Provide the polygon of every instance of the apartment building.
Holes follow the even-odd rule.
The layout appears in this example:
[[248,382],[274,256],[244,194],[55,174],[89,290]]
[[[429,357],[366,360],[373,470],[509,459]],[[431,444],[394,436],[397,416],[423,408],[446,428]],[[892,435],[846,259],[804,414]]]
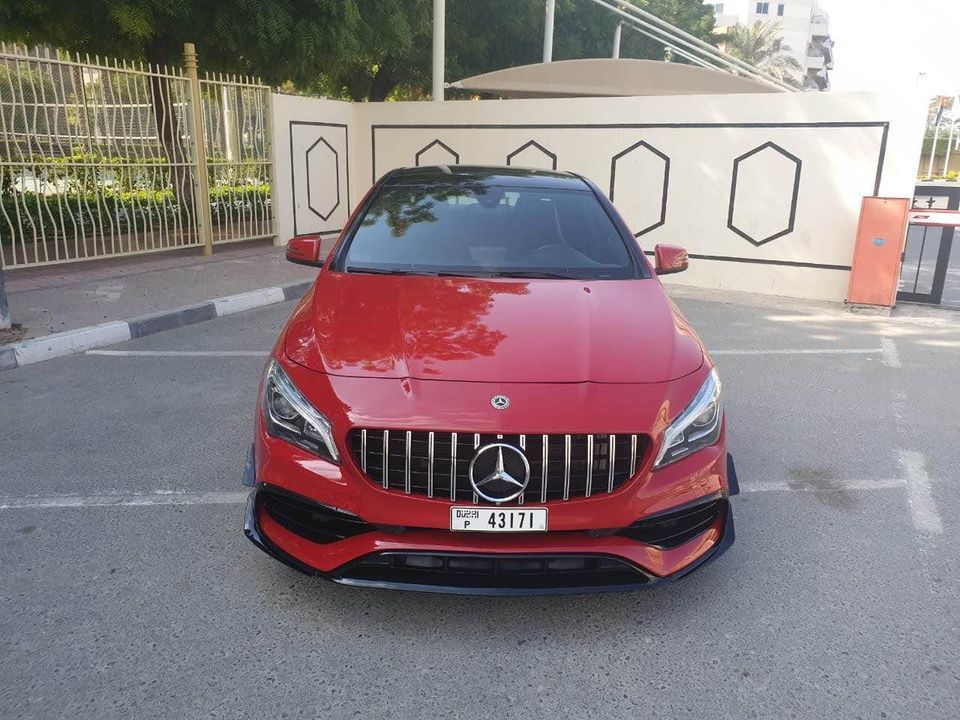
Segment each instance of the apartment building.
[[755,0],[708,0],[705,4],[712,5],[716,14],[716,32],[722,34],[735,24],[751,25],[758,21],[776,23],[780,26],[784,45],[805,70],[802,80],[804,89],[811,90],[829,90],[829,71],[833,66],[832,40],[829,35],[829,19],[816,0],[778,0],[759,2]]

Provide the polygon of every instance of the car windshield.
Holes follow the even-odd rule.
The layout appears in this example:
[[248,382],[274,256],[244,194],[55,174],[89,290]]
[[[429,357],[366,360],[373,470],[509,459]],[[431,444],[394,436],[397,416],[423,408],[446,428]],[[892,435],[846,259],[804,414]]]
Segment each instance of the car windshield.
[[349,243],[341,268],[352,273],[419,274],[507,277],[599,279],[621,279],[641,276],[618,229],[590,190],[497,186],[475,183],[385,186],[369,207]]

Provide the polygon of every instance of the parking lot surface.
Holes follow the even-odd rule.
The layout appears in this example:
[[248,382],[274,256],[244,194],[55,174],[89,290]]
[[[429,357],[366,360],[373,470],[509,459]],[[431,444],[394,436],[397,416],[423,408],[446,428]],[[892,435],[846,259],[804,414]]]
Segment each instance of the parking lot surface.
[[250,312],[0,374],[0,717],[7,718],[514,718],[957,718],[960,714],[960,538],[958,527],[960,317],[948,313],[922,318],[860,318],[831,307],[675,290],[676,299],[714,355],[723,381],[731,447],[743,492],[733,500],[737,541],[724,557],[677,583],[644,593],[523,598],[475,598],[340,587],[298,575],[253,547],[242,535],[244,489],[240,482],[263,360],[293,304]]

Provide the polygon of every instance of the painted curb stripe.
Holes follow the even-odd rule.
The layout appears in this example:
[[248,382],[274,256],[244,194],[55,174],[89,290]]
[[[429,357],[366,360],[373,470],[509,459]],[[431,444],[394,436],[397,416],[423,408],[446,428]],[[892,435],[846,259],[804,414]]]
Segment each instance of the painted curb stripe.
[[17,367],[127,341],[132,339],[205,321],[302,297],[312,285],[312,281],[267,288],[225,297],[168,311],[90,326],[23,341],[0,349],[0,371],[13,369]]

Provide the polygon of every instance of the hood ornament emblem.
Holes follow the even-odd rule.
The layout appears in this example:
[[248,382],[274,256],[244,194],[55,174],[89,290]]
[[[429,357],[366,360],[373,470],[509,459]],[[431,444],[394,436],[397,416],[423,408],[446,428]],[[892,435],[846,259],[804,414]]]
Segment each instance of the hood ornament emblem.
[[491,398],[491,404],[495,409],[500,410],[504,410],[508,408],[510,404],[510,401],[508,397],[504,395],[496,395]]

